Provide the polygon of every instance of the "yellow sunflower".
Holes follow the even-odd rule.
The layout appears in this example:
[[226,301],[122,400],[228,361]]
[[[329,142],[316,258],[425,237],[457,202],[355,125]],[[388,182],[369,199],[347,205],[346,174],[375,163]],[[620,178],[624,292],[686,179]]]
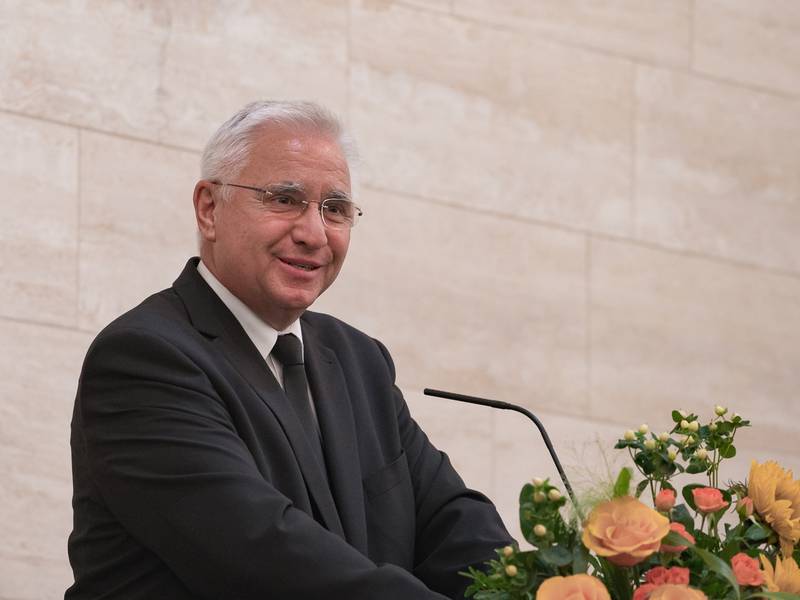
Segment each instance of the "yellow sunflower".
[[769,560],[763,555],[760,556],[764,574],[765,584],[769,592],[783,592],[796,594],[800,594],[800,568],[791,556],[781,559],[781,557],[776,557],[776,564],[774,569]]
[[756,513],[779,535],[782,551],[785,556],[791,555],[793,549],[800,539],[800,481],[794,480],[792,472],[784,470],[775,461],[768,461],[761,465],[753,460],[751,467],[748,483],[748,495],[752,500]]

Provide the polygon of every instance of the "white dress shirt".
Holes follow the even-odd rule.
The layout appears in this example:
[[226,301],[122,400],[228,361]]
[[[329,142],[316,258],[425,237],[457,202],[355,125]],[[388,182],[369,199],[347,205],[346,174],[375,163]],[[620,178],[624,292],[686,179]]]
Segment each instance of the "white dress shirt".
[[[198,272],[232,313],[252,341],[279,383],[283,388],[283,369],[281,364],[273,357],[271,353],[279,335],[292,333],[300,340],[304,357],[304,350],[301,326],[298,318],[282,331],[278,331],[262,320],[246,305],[223,285],[211,272],[201,260],[197,268]],[[310,388],[308,393],[315,419],[316,419],[316,411]]]

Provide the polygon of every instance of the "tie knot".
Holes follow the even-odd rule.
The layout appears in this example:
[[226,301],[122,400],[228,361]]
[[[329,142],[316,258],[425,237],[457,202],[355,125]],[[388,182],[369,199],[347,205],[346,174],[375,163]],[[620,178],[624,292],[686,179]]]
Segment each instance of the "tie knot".
[[301,342],[294,334],[284,334],[278,336],[276,343],[271,353],[280,361],[283,366],[303,365],[303,360]]

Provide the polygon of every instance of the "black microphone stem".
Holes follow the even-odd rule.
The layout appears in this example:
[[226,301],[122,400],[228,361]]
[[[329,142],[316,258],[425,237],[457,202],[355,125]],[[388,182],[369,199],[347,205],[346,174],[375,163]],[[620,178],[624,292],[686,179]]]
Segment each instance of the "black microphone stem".
[[524,408],[510,403],[443,391],[429,388],[425,388],[422,392],[426,395],[438,397],[479,405],[487,406],[500,409],[516,411],[528,417],[537,427],[542,437],[575,509],[579,520],[583,521],[583,516],[571,486],[559,460],[549,437],[541,421],[532,413],[528,410]]

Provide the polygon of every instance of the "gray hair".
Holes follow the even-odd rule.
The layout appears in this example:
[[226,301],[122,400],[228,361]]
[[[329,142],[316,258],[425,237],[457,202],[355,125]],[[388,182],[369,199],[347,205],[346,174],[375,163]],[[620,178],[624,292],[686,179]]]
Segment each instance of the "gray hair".
[[[330,111],[316,103],[305,101],[274,101],[264,100],[250,103],[245,106],[219,127],[206,144],[201,160],[201,175],[202,179],[219,180],[237,176],[245,165],[257,132],[264,127],[271,125],[310,128],[314,131],[328,135],[338,143],[349,165],[357,161],[357,153],[354,142],[344,129],[338,118]],[[224,188],[223,198],[227,197]]]

